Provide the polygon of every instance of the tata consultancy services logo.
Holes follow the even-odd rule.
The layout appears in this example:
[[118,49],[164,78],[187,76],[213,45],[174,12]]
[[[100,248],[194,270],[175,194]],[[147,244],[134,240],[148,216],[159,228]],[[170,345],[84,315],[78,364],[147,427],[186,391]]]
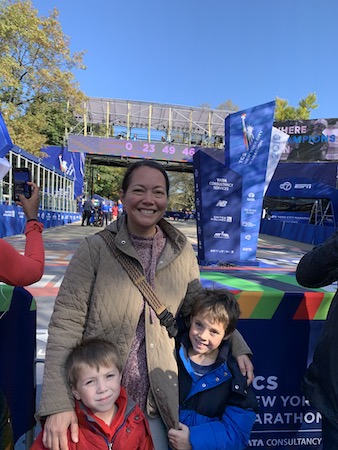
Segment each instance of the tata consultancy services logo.
[[292,185],[291,183],[287,181],[288,182],[285,182],[281,184],[280,184],[279,188],[280,186],[280,189],[287,191],[291,190],[292,189]]
[[249,192],[247,196],[247,201],[250,202],[254,202],[255,200],[255,193],[253,192]]

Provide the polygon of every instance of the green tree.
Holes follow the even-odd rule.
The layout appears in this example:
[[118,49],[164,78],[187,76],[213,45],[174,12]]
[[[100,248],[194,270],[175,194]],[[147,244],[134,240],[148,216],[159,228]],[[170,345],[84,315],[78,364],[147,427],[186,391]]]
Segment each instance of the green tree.
[[310,119],[311,112],[318,107],[316,93],[310,93],[305,98],[300,100],[297,107],[293,107],[289,105],[288,101],[277,97],[276,99],[275,118],[276,121],[293,120],[301,119],[305,120]]
[[212,108],[211,104],[207,102],[204,102],[199,105],[200,108],[209,109],[214,109],[226,111],[230,111],[235,112],[239,110],[239,107],[232,102],[233,101],[229,99],[219,104],[216,108]]
[[38,154],[40,149],[44,145],[58,145],[62,144],[66,126],[70,125],[75,113],[83,103],[85,97],[75,80],[72,70],[85,68],[82,62],[84,52],[71,54],[69,47],[69,38],[63,34],[58,18],[58,10],[54,9],[48,17],[38,17],[38,12],[32,5],[30,0],[7,0],[0,2],[0,107],[13,142],[31,153]]
[[120,196],[120,191],[123,177],[126,169],[125,168],[109,166],[110,167],[97,165],[91,166],[86,164],[86,168],[85,177],[87,181],[89,193],[90,194],[94,193],[102,196],[102,197],[111,199],[116,201]]
[[168,205],[168,209],[174,209],[178,210],[183,209],[194,209],[195,200],[194,183],[193,174],[184,172],[170,172],[169,175],[171,189],[170,190],[170,195]]
[[236,105],[231,101],[233,100],[228,99],[217,106],[216,109],[220,110],[229,111],[235,112],[239,110],[239,109],[238,105]]

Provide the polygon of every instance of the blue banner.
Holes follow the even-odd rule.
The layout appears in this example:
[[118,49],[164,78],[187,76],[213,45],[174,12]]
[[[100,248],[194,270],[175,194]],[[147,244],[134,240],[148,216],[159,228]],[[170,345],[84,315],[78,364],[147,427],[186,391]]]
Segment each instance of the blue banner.
[[0,158],[5,156],[11,149],[13,146],[13,144],[10,137],[6,126],[2,116],[0,112]]
[[295,211],[271,211],[270,214],[269,220],[274,220],[286,222],[291,223],[300,223],[309,224],[310,212],[302,211],[301,212]]
[[[263,198],[267,183],[272,176],[284,146],[282,135],[277,129],[274,135],[275,139],[271,139],[275,101],[249,109],[229,115],[225,120],[225,152],[219,149],[199,149],[193,157],[198,234],[199,244],[198,250],[201,263],[240,262],[255,262],[262,210]],[[267,174],[268,161],[269,169]]]
[[[193,160],[194,166],[194,173],[198,246],[198,255],[200,264],[211,263],[220,263],[223,261],[239,261],[240,255],[239,251],[240,237],[240,218],[242,183],[241,177],[236,173],[230,169],[225,167],[223,163],[213,157],[214,149],[200,149],[194,156]],[[218,157],[223,154],[223,150],[217,150]]]
[[[260,406],[250,439],[249,447],[280,450],[285,449],[294,449],[321,450],[321,414],[309,405],[301,391],[300,384],[313,353],[313,346],[320,333],[324,321],[314,320],[292,320],[292,315],[303,300],[304,293],[285,293],[275,317],[268,320],[240,320],[238,328],[250,344],[254,354],[255,376],[253,384]],[[287,330],[281,339],[281,334],[278,330]],[[259,338],[256,337],[259,329]]]
[[328,196],[331,190],[336,190],[338,171],[338,164],[334,162],[332,163],[279,163],[268,188],[266,195],[270,197],[285,197],[308,198],[324,198]]
[[[25,216],[21,207],[14,205],[0,205],[0,238],[24,233],[26,221]],[[75,222],[81,220],[81,214],[77,213],[61,212],[57,212],[50,210],[39,210],[38,215],[38,219],[43,223],[45,228],[49,228],[63,225]]]
[[337,163],[282,163],[279,164],[266,193],[266,197],[273,197],[293,199],[311,199],[312,202],[316,199],[322,199],[326,202],[331,201],[332,210],[334,214],[335,221],[338,221],[338,191],[335,186],[337,182]]
[[57,168],[66,175],[71,177],[74,181],[74,192],[75,198],[81,197],[84,192],[84,175],[85,153],[75,153],[69,152],[66,147],[56,146],[48,146],[40,150],[48,155],[43,161],[48,164]]
[[254,261],[256,258],[256,253],[261,216],[267,166],[269,154],[273,121],[275,101],[231,114],[225,118],[225,165],[242,177],[242,197],[241,220],[240,261]]

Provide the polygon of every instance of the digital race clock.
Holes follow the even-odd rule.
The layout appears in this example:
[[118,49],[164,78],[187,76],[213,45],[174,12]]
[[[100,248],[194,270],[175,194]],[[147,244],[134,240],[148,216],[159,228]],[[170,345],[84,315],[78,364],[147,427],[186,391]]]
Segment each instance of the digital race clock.
[[89,154],[93,154],[150,159],[180,162],[192,162],[195,151],[195,147],[180,145],[176,145],[173,141],[172,143],[156,142],[150,142],[127,140],[118,139],[76,135],[68,135],[68,150],[72,152],[84,152]]

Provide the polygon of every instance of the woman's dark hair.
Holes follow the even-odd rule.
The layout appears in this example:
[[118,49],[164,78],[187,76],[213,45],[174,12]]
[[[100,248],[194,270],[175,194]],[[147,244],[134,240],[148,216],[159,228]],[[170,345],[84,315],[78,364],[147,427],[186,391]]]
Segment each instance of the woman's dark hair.
[[147,167],[155,169],[160,171],[163,175],[165,179],[166,187],[166,191],[167,195],[169,195],[169,191],[170,185],[168,176],[165,170],[162,165],[154,161],[150,160],[140,160],[130,165],[127,169],[124,176],[122,183],[122,189],[125,194],[129,186],[131,177],[133,172],[138,168],[143,167]]

